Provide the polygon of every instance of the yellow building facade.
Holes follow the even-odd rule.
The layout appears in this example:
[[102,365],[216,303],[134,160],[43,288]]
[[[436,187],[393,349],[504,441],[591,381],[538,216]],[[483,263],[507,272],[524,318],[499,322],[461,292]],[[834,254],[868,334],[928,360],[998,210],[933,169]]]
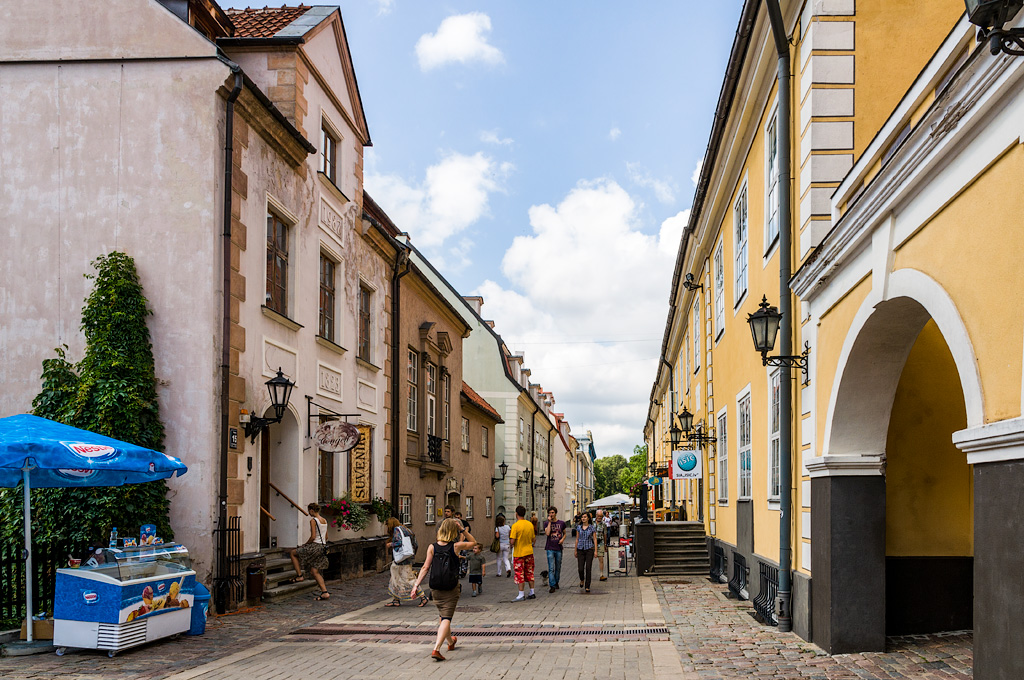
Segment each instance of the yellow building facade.
[[[645,433],[654,460],[667,469],[673,447],[669,431],[684,406],[712,441],[698,448],[704,470],[701,480],[668,483],[654,503],[705,526],[715,567],[771,615],[774,608],[771,567],[779,567],[782,517],[791,529],[793,630],[833,653],[884,649],[886,635],[970,629],[975,630],[975,668],[977,677],[1019,677],[1024,664],[1011,621],[1024,602],[1023,580],[1004,577],[1023,568],[1024,527],[997,518],[1022,515],[1024,421],[1021,417],[1024,310],[1009,299],[1024,279],[1021,268],[1024,161],[1024,58],[991,53],[965,16],[961,0],[920,3],[903,0],[780,3],[791,48],[791,119],[778,120],[776,56],[767,14],[759,2],[745,2],[688,228],[680,243],[663,348]],[[746,320],[763,299],[780,304],[779,230],[791,235],[793,355],[807,350],[808,371],[793,370],[792,423],[783,423],[779,369],[761,364]],[[790,129],[791,224],[779,224],[778,132],[784,124]],[[792,506],[782,507],[781,457],[790,454]],[[789,426],[793,450],[780,451],[780,432]],[[1024,25],[1024,11],[1010,25]]]

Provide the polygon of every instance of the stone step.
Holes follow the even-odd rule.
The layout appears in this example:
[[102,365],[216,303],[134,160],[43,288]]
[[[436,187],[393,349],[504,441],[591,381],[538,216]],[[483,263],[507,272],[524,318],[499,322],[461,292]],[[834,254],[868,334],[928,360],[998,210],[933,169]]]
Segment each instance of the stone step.
[[302,582],[282,584],[273,588],[265,589],[263,596],[264,601],[274,601],[312,591],[317,589],[317,585],[314,579],[310,578]]
[[672,558],[660,558],[656,556],[654,560],[654,564],[685,564],[689,565],[694,564],[709,564],[708,558],[702,558],[698,557],[682,559]]
[[281,584],[282,582],[297,578],[297,572],[292,568],[290,569],[271,573],[266,575],[266,583],[268,587],[272,584]]
[[286,570],[294,570],[294,566],[289,556],[280,557],[274,557],[272,558],[268,556],[265,563],[265,567],[268,574],[275,571]]

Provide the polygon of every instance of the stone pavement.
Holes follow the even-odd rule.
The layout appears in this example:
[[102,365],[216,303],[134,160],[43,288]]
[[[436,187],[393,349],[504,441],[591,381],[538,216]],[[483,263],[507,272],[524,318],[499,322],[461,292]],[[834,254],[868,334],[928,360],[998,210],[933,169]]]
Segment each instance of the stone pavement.
[[74,651],[61,658],[53,654],[0,660],[0,678],[13,680],[48,679],[60,676],[78,680],[135,680],[139,678],[182,680],[308,680],[352,678],[542,678],[549,680],[664,678],[699,680],[742,678],[833,680],[910,678],[940,680],[971,678],[972,638],[970,633],[890,639],[888,653],[829,656],[796,635],[758,624],[750,615],[750,603],[726,599],[723,586],[701,578],[669,577],[658,579],[615,576],[604,582],[595,581],[589,596],[579,591],[572,551],[566,552],[561,589],[552,595],[538,582],[537,599],[513,604],[516,589],[511,579],[494,577],[494,563],[489,564],[482,596],[473,598],[466,580],[453,627],[460,643],[443,664],[429,660],[437,618],[434,606],[385,608],[387,573],[329,586],[334,597],[328,604],[303,596],[235,615],[210,619],[206,635],[159,642],[124,652],[113,659],[94,651]]

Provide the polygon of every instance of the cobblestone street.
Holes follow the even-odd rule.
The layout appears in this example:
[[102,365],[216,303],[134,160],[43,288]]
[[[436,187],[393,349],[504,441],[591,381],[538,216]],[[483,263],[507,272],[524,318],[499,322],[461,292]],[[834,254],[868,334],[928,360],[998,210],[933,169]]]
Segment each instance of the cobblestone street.
[[691,680],[738,678],[791,679],[895,679],[945,680],[971,678],[972,642],[971,633],[891,639],[888,653],[830,656],[795,635],[758,624],[751,616],[749,603],[726,599],[723,587],[699,578],[638,579],[630,575],[595,583],[589,596],[575,588],[575,560],[567,553],[560,590],[553,594],[538,586],[536,600],[512,603],[516,590],[511,579],[495,577],[492,562],[481,597],[472,598],[466,582],[453,627],[460,643],[443,665],[428,658],[436,622],[434,606],[385,608],[387,574],[330,585],[333,600],[327,605],[303,596],[225,617],[211,618],[205,637],[184,637],[127,651],[111,660],[96,651],[74,651],[61,658],[51,654],[0,660],[0,676],[14,680],[57,678],[120,680],[155,677],[176,680],[274,680],[328,678],[508,678],[585,679],[681,678]]

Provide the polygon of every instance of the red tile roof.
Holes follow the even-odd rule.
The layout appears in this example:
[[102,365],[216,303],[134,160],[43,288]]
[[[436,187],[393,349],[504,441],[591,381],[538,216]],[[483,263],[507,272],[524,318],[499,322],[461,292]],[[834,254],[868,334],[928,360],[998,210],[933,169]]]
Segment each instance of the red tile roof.
[[265,8],[227,9],[226,11],[235,27],[235,37],[267,38],[275,35],[309,10],[311,6],[300,5],[295,7],[283,6],[279,8],[263,7]]
[[483,411],[499,423],[504,422],[497,411],[482,397],[471,388],[468,384],[463,381],[461,393],[464,397],[477,408]]

